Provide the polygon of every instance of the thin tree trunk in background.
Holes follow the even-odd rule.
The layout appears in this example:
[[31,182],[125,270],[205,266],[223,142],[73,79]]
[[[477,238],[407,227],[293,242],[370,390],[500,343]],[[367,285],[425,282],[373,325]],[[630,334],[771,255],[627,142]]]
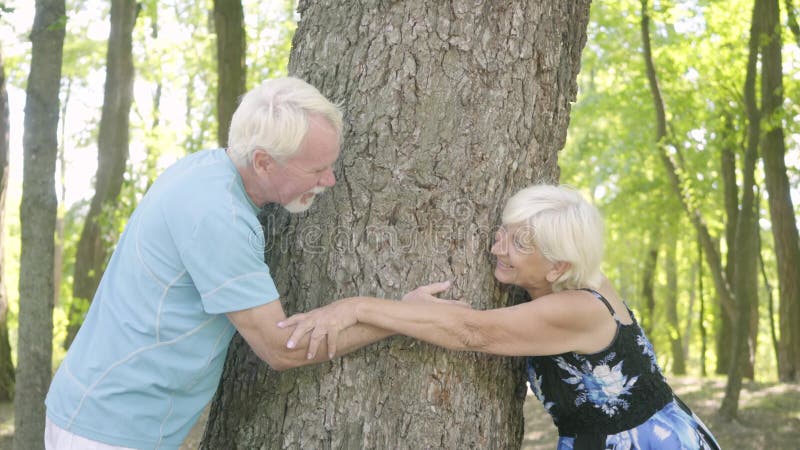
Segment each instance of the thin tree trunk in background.
[[63,263],[65,228],[65,222],[64,217],[66,213],[65,209],[66,187],[66,161],[64,148],[65,144],[67,108],[70,100],[72,83],[72,78],[68,77],[65,82],[64,93],[64,99],[61,105],[60,118],[60,134],[57,160],[59,169],[57,186],[58,192],[57,199],[59,207],[57,211],[54,254],[54,275],[53,273],[54,297],[53,303],[56,307],[60,301],[60,289],[63,272]]
[[777,0],[765,0],[764,25],[768,38],[763,45],[762,72],[762,90],[763,116],[768,118],[763,141],[763,157],[765,177],[778,272],[779,290],[780,332],[778,369],[780,381],[791,382],[800,381],[800,290],[800,240],[785,159],[786,149],[783,129],[781,123],[785,113],[782,107],[784,99],[782,57],[782,43],[779,5]]
[[696,279],[699,271],[696,264],[692,264],[691,269],[690,278],[688,284],[689,288],[688,291],[689,299],[685,315],[686,321],[683,328],[682,345],[682,351],[684,356],[688,361],[690,358],[690,345],[693,339],[692,336],[694,325],[695,310],[694,310],[697,299],[697,292],[694,288]]
[[792,0],[785,0],[785,7],[787,11],[788,22],[788,26],[792,32],[793,35],[798,46],[800,46],[800,25],[798,25],[797,16],[797,11],[794,5]]
[[[504,202],[511,194],[532,183],[555,183],[558,179],[557,152],[564,144],[588,20],[589,2],[466,2],[460,1],[370,2],[366,5],[351,0],[325,3],[303,1],[300,5],[301,20],[295,36],[289,72],[307,80],[345,108],[344,150],[335,170],[339,183],[302,218],[274,210],[268,217],[268,261],[289,313],[304,310],[356,293],[396,298],[418,285],[441,279],[454,280],[453,297],[464,296],[477,308],[500,307],[508,302],[493,279],[488,250]],[[452,448],[517,449],[523,433],[522,407],[525,394],[521,360],[443,350],[405,338],[392,339],[326,364],[276,374],[259,361],[238,336],[230,348],[221,386],[212,406],[202,448],[332,448],[337,449]]]
[[132,33],[137,13],[136,0],[112,0],[110,18],[111,22],[107,56],[107,66],[104,99],[98,137],[98,166],[95,178],[95,193],[90,206],[76,251],[73,285],[73,302],[70,309],[65,349],[69,347],[82,323],[85,305],[92,300],[105,267],[110,244],[103,239],[103,228],[99,220],[105,209],[115,204],[121,190],[129,151],[129,115],[132,99],[134,72],[132,53]]
[[741,207],[737,222],[735,244],[737,253],[735,261],[734,280],[733,286],[738,314],[734,323],[732,349],[725,394],[719,410],[720,415],[728,421],[737,418],[740,392],[747,365],[754,351],[749,346],[752,305],[758,302],[757,235],[757,216],[754,175],[760,137],[760,113],[757,106],[755,93],[760,34],[762,29],[759,21],[762,14],[758,12],[763,9],[761,0],[756,0],[753,9],[748,59],[744,91],[744,99],[748,122],[747,144],[742,169],[743,174]]
[[[148,140],[146,148],[145,168],[146,182],[146,191],[151,186],[157,177],[158,160],[161,154],[161,150],[158,141],[161,112],[160,110],[163,86],[163,78],[160,72],[159,73],[152,99],[152,121],[148,133],[157,139]],[[145,6],[145,10],[149,16],[151,21],[151,28],[150,37],[156,42],[159,36],[159,21],[158,6],[156,1]]]
[[707,358],[707,332],[705,324],[705,301],[703,277],[703,247],[698,238],[698,284],[699,306],[699,316],[698,325],[701,338],[701,353],[700,357],[701,373],[703,377],[707,376],[707,366],[706,362]]
[[641,0],[641,31],[643,46],[643,53],[647,75],[656,114],[656,146],[673,190],[693,225],[704,248],[705,253],[722,309],[733,318],[736,314],[735,306],[729,282],[722,267],[720,255],[710,234],[703,218],[690,195],[686,191],[685,183],[680,176],[676,160],[680,160],[679,146],[672,145],[667,134],[667,124],[665,107],[658,81],[658,77],[652,55],[649,27],[650,22],[648,0]]
[[45,419],[44,399],[50,382],[52,369],[53,288],[54,238],[57,203],[54,183],[57,152],[57,139],[59,107],[59,92],[66,19],[64,0],[37,0],[34,22],[30,36],[32,42],[30,72],[27,83],[23,138],[23,182],[20,212],[21,234],[19,325],[17,381],[14,406],[15,424],[13,446],[15,450],[42,450]]
[[656,307],[654,290],[655,278],[659,249],[659,232],[655,232],[650,235],[651,241],[644,262],[644,266],[642,276],[642,296],[646,309],[642,319],[642,326],[645,332],[649,336],[653,336],[653,331],[654,317]]
[[239,98],[246,90],[246,40],[243,10],[241,0],[214,0],[214,24],[217,37],[217,66],[218,80],[217,99],[218,143],[220,147],[227,147],[228,134],[231,118],[238,104]]
[[770,334],[770,339],[780,371],[780,348],[777,333],[777,328],[775,322],[775,314],[773,288],[770,282],[763,256],[763,249],[761,243],[761,234],[759,229],[758,237],[759,259],[759,263],[760,273],[764,283],[764,289],[767,295],[768,315]]
[[669,336],[670,346],[673,363],[671,373],[678,375],[682,375],[686,374],[686,362],[683,347],[677,308],[678,296],[677,251],[677,242],[673,241],[667,244],[667,251],[665,257],[665,267],[667,278],[667,286],[664,304],[669,332]]
[[[727,280],[732,280],[734,275],[736,251],[735,242],[736,224],[738,220],[739,208],[739,196],[736,171],[736,153],[733,149],[737,147],[736,131],[733,122],[732,114],[726,111],[723,115],[723,128],[721,152],[721,178],[723,186],[723,194],[725,209],[725,230],[724,239],[726,246],[725,272]],[[717,361],[715,373],[719,375],[726,374],[730,364],[731,354],[731,346],[733,331],[733,318],[727,314],[719,314],[716,318],[717,328],[716,339]]]
[[5,244],[4,240],[5,228],[5,209],[9,171],[9,108],[2,47],[0,45],[0,401],[11,401],[14,396],[14,368],[11,356],[11,349],[9,340],[8,319],[8,300],[4,273],[5,265]]

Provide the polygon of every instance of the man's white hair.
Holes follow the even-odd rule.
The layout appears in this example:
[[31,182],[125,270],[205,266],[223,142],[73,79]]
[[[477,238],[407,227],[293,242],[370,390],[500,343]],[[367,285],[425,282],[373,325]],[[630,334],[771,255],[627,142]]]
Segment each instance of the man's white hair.
[[267,80],[244,95],[231,120],[228,143],[228,152],[234,162],[240,166],[250,164],[255,150],[262,149],[279,161],[284,161],[296,153],[308,129],[309,116],[319,116],[332,125],[340,140],[342,132],[342,114],[339,108],[328,100],[313,86],[300,79],[292,77],[285,77]]
[[601,265],[603,254],[603,226],[602,219],[597,209],[586,201],[579,192],[565,186],[535,185],[523,189],[509,199],[502,214],[503,225],[520,225],[517,232],[529,237],[529,243],[535,246],[547,260],[553,263],[564,262],[569,263],[569,267],[553,284],[553,291],[582,288],[598,288],[601,281]]

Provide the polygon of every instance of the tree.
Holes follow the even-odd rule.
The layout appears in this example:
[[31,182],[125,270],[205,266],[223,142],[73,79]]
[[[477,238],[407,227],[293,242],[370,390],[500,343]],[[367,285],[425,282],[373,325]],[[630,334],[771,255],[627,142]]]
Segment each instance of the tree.
[[218,78],[217,101],[218,135],[218,143],[220,147],[227,147],[228,130],[232,115],[236,108],[240,96],[244,93],[246,88],[245,41],[244,15],[241,0],[214,0],[214,25],[217,38],[217,66]]
[[20,216],[22,234],[21,239],[18,362],[16,377],[14,449],[30,450],[43,448],[43,438],[45,419],[44,400],[51,377],[54,239],[57,206],[55,190],[55,165],[57,153],[57,138],[61,68],[66,19],[64,0],[37,0],[35,16],[30,38],[32,42],[30,71],[27,84],[23,139],[23,180]]
[[[735,261],[737,252],[735,244],[736,234],[736,225],[739,213],[739,189],[737,184],[735,144],[736,140],[733,122],[732,113],[726,112],[723,116],[724,122],[721,139],[722,143],[720,155],[720,172],[724,193],[723,197],[726,218],[724,240],[727,250],[725,258],[725,275],[727,280],[732,280],[734,276]],[[723,314],[719,317],[716,343],[717,355],[717,364],[715,372],[721,375],[726,373],[730,364],[733,332],[733,317],[729,314]]]
[[4,270],[5,266],[4,255],[4,245],[5,209],[9,169],[9,108],[2,48],[0,46],[0,401],[9,401],[13,399],[14,391],[14,368],[11,356],[11,349],[9,341],[9,333],[7,320],[8,316],[8,299],[6,290]]
[[800,381],[800,331],[796,328],[800,321],[800,277],[797,272],[800,267],[800,242],[785,160],[786,151],[783,127],[781,123],[785,116],[782,105],[784,100],[781,26],[779,21],[780,11],[778,0],[765,0],[765,31],[767,38],[763,45],[762,92],[763,115],[766,119],[762,152],[766,186],[769,196],[769,206],[778,271],[779,289],[780,333],[778,367],[779,378],[783,381]]
[[738,313],[737,306],[734,302],[734,294],[729,283],[729,279],[723,268],[720,255],[703,216],[699,209],[697,199],[690,195],[691,190],[687,187],[685,179],[684,160],[679,144],[675,142],[675,137],[668,132],[670,127],[667,121],[666,106],[661,89],[653,55],[650,34],[650,16],[648,0],[641,0],[641,21],[640,26],[643,45],[643,55],[646,67],[646,72],[656,116],[656,146],[672,189],[695,229],[703,248],[716,290],[724,313],[735,319]]
[[[266,214],[268,262],[289,312],[306,310],[338,298],[360,293],[395,298],[417,285],[443,279],[454,280],[453,296],[467,298],[476,309],[505,306],[512,295],[496,288],[487,250],[506,197],[530,183],[553,183],[558,181],[557,151],[564,145],[581,53],[586,40],[589,2],[485,2],[478,8],[471,2],[422,2],[300,2],[301,21],[295,36],[289,72],[307,80],[345,108],[344,150],[336,169],[339,184],[301,219],[276,210]],[[203,448],[518,448],[521,442],[523,387],[520,360],[446,351],[400,337],[329,363],[280,374],[267,369],[238,337],[231,345],[221,386],[211,408]]]
[[665,266],[667,281],[667,286],[665,300],[664,304],[672,358],[672,364],[671,373],[678,375],[686,375],[686,356],[683,350],[683,345],[678,312],[678,285],[677,242],[674,241],[666,244]]
[[752,314],[752,305],[758,303],[758,272],[757,263],[758,251],[757,217],[754,174],[761,131],[760,123],[761,115],[757,104],[756,91],[757,62],[760,36],[764,29],[762,20],[763,0],[755,0],[753,7],[746,78],[744,88],[744,100],[748,126],[747,143],[744,156],[743,167],[742,194],[735,235],[736,252],[733,285],[734,298],[736,305],[736,311],[733,329],[732,349],[725,394],[719,410],[721,416],[728,421],[737,417],[738,403],[746,362],[749,358],[748,343]]
[[87,302],[91,302],[105,266],[110,244],[103,234],[102,213],[114,205],[120,193],[129,152],[129,116],[132,100],[134,73],[132,54],[132,32],[136,19],[138,8],[135,0],[111,0],[111,23],[107,55],[107,66],[104,98],[98,136],[98,166],[95,178],[95,191],[77,249],[73,282],[73,302],[71,306],[65,348],[70,345],[80,326]]

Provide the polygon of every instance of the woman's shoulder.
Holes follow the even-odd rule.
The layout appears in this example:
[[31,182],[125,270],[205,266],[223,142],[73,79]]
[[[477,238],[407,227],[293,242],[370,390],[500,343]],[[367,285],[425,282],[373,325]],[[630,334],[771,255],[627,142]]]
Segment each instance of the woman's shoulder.
[[539,302],[539,306],[546,309],[553,314],[559,316],[564,320],[578,326],[582,324],[589,326],[593,325],[597,323],[597,318],[604,314],[609,316],[613,316],[613,312],[600,300],[590,291],[575,289],[555,292],[536,298],[531,302]]

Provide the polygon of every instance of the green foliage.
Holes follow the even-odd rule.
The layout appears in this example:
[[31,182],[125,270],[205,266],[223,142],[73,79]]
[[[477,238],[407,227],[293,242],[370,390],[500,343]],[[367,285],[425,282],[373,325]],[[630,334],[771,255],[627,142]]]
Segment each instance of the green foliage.
[[[680,332],[690,325],[690,369],[699,372],[699,334],[696,327],[700,320],[711,334],[719,311],[708,270],[703,266],[704,317],[698,317],[698,257],[696,235],[666,177],[656,146],[655,114],[641,50],[640,1],[626,0],[619,2],[597,2],[592,5],[587,44],[583,54],[577,103],[573,106],[567,144],[558,159],[562,167],[562,182],[586,190],[606,218],[607,259],[604,269],[635,309],[642,311],[641,274],[652,239],[659,235],[661,242],[677,242]],[[651,34],[654,58],[666,109],[670,137],[677,147],[672,150],[680,159],[685,192],[703,216],[713,236],[721,238],[727,218],[724,208],[720,170],[720,151],[727,146],[740,156],[747,136],[742,96],[752,0],[711,1],[699,0],[695,2],[651,2]],[[795,44],[784,39],[785,70],[792,71],[784,77],[786,97],[782,114],[769,120],[784,125],[789,149],[790,173],[797,191],[798,118],[798,65],[800,54]],[[763,376],[774,376],[774,360],[762,319],[762,335],[759,357]],[[653,340],[662,358],[667,358],[669,329],[655,326]],[[656,283],[656,302],[665,295],[666,278],[660,260]],[[772,255],[768,226],[762,232],[762,254]],[[776,286],[774,256],[765,258],[772,285]],[[713,344],[710,340],[707,367],[713,367]],[[725,129],[724,117],[731,117],[731,131]],[[764,203],[761,216],[769,219]]]
[[[243,2],[247,32],[247,78],[248,90],[267,79],[286,75],[292,39],[296,28],[296,19],[294,11],[295,0],[281,0],[267,3],[259,2]],[[260,26],[267,23],[275,25],[267,27]]]

